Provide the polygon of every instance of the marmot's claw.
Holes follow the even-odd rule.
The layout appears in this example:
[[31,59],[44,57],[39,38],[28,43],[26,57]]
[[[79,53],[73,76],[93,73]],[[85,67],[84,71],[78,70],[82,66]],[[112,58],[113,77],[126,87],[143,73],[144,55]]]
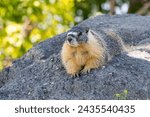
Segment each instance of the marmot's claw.
[[72,78],[79,77],[79,74],[77,73],[75,73],[71,75]]
[[90,69],[84,69],[80,72],[83,74],[86,74],[90,72],[92,70]]

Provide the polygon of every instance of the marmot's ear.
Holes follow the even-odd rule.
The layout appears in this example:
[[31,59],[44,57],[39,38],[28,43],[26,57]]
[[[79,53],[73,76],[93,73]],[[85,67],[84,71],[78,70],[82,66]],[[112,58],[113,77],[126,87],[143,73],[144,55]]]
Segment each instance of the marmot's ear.
[[91,29],[90,32],[93,36],[96,35]]
[[94,31],[92,30],[89,31],[91,36],[95,36],[93,37],[96,38],[98,37],[99,38],[98,34]]
[[88,27],[85,27],[86,33],[88,33],[89,29]]

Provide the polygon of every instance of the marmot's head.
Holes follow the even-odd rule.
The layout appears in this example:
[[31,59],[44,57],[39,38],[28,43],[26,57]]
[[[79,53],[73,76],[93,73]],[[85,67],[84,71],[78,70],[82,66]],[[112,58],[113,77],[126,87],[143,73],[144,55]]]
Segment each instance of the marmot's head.
[[72,28],[67,34],[66,41],[67,44],[74,47],[78,47],[79,45],[87,42],[88,40],[88,36],[89,28],[85,27],[76,27]]

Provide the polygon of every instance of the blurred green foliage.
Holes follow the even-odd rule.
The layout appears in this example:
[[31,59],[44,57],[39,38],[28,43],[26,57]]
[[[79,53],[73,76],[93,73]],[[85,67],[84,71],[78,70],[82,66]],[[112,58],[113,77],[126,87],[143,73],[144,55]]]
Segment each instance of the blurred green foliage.
[[63,32],[67,29],[74,24],[74,17],[73,10],[74,4],[73,0],[0,0],[0,69],[4,68],[3,67],[3,66],[7,66],[11,60],[17,58],[21,56],[35,44],[47,38],[51,37],[55,35]]
[[[137,0],[139,1],[133,0],[0,0],[0,69],[2,69],[10,65],[12,60],[22,56],[25,52],[29,50],[32,46],[45,39],[61,33],[66,31],[71,27],[76,24],[89,17],[98,13],[102,14],[103,13],[108,13],[113,14],[116,9],[120,9],[124,8],[121,6],[130,5],[128,10],[132,13],[136,12],[144,13],[150,14],[150,12],[146,11],[145,13],[145,5],[146,5],[147,10],[149,7],[147,7],[150,3],[149,0]],[[144,9],[138,10],[140,9],[141,6]],[[137,4],[140,5],[137,9]]]

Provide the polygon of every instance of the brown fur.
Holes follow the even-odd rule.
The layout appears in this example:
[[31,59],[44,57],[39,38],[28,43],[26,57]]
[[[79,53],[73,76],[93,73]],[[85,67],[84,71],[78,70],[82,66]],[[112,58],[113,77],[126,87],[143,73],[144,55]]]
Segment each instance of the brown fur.
[[104,65],[105,59],[105,51],[106,51],[104,47],[102,46],[106,46],[99,43],[99,40],[95,39],[93,35],[90,33],[88,33],[88,36],[89,38],[87,42],[79,45],[78,47],[73,47],[69,45],[65,42],[62,48],[61,54],[62,62],[68,74],[73,75],[71,76],[76,76],[81,71],[82,73],[86,73],[90,71],[92,69],[100,67],[103,65]]

